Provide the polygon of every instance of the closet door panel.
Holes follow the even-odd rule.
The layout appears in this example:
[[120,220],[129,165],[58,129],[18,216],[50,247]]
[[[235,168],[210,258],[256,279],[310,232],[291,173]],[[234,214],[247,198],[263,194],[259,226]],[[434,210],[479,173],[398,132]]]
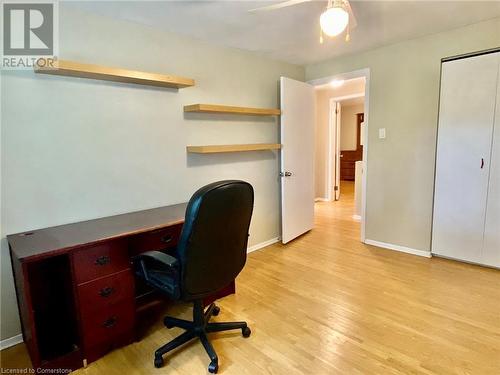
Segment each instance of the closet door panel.
[[458,259],[481,263],[488,182],[489,163],[497,86],[496,81],[498,66],[496,53],[442,63],[440,107],[437,149],[435,194],[433,224],[432,253]]
[[483,258],[483,263],[491,266],[500,267],[500,53],[498,54],[498,82],[496,100],[495,123],[493,131],[493,136],[491,156],[490,172],[488,192],[486,212],[486,216],[484,237]]

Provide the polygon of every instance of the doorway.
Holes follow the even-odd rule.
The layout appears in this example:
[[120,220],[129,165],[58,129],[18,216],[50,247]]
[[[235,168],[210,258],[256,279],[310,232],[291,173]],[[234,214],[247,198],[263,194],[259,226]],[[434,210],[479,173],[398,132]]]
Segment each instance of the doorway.
[[[364,80],[358,84],[363,90],[362,92],[340,97],[331,97],[329,100],[328,139],[326,160],[327,168],[327,180],[326,193],[328,201],[337,201],[341,199],[342,184],[355,183],[356,173],[356,163],[363,160],[363,139],[362,135],[364,125]],[[317,123],[317,127],[324,126],[324,124]],[[335,95],[335,90],[329,93]]]
[[369,73],[367,68],[359,71],[328,77],[309,82],[315,87],[316,101],[315,163],[315,200],[321,202],[328,202],[333,205],[342,203],[342,207],[352,206],[351,220],[361,221],[361,241],[365,240],[365,207],[367,139],[368,111]]

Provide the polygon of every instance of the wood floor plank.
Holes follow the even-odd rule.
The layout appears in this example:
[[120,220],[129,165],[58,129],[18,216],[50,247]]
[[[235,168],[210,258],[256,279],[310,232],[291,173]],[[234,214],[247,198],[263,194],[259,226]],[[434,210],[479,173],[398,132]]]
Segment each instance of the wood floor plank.
[[[230,374],[460,374],[500,375],[500,271],[438,258],[429,259],[368,246],[359,242],[360,225],[351,219],[354,210],[352,185],[344,183],[340,202],[316,204],[315,229],[287,245],[276,244],[250,254],[245,268],[237,281],[237,294],[220,300],[221,314],[215,320],[247,320],[253,330],[250,339],[243,339],[239,332],[214,334],[210,336],[219,357],[219,373]],[[166,330],[158,317],[143,340],[113,352],[84,369],[76,371],[77,375],[112,374],[205,374],[209,360],[201,345],[195,342],[167,356],[164,370],[155,370],[152,362],[154,350],[180,333],[179,329]],[[2,351],[2,368],[27,367],[29,363],[24,344]],[[190,319],[189,305],[180,304],[169,308],[168,314]]]

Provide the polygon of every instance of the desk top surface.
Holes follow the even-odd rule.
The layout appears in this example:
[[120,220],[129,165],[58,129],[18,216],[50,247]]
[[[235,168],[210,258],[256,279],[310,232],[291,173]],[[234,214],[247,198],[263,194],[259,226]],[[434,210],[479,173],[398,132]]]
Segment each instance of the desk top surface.
[[14,256],[22,262],[49,255],[57,255],[52,253],[103,241],[149,231],[177,224],[183,223],[187,202],[174,205],[139,211],[107,217],[79,222],[8,235],[7,239]]

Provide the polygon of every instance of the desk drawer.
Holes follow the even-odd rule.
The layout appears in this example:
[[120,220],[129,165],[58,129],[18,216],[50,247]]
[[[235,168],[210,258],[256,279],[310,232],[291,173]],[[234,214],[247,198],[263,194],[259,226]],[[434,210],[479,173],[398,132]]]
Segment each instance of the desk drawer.
[[131,238],[129,243],[131,256],[134,256],[144,252],[155,250],[164,250],[176,246],[179,240],[183,224],[175,225],[136,235]]
[[134,327],[135,307],[133,303],[127,301],[113,305],[82,317],[83,339],[86,349],[106,342],[110,342],[120,335],[128,334],[132,335]]
[[79,300],[79,304],[82,316],[85,316],[97,310],[102,309],[114,304],[125,301],[129,301],[129,303],[134,303],[134,284],[133,275],[131,269],[126,270],[115,273],[105,277],[81,284],[77,287]]
[[75,251],[72,255],[73,259],[73,265],[77,284],[79,284],[105,276],[130,268],[130,263],[126,241],[119,240],[107,242],[103,244]]

